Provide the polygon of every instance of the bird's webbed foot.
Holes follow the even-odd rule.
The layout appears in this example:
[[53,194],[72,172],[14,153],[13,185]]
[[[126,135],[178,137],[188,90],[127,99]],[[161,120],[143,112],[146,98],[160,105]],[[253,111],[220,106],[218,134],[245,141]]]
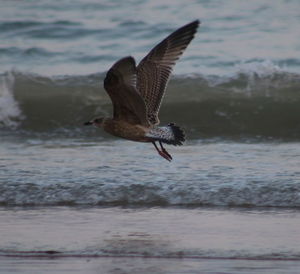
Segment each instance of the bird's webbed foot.
[[168,161],[172,161],[172,157],[162,145],[160,141],[159,143],[160,143],[161,150],[160,151],[155,142],[152,142],[157,151],[161,157],[162,157]]

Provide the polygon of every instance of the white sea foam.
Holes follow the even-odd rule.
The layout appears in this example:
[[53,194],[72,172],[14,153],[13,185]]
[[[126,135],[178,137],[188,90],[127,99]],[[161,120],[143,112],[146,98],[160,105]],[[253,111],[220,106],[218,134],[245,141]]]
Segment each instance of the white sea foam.
[[0,126],[3,126],[11,128],[15,128],[19,125],[20,121],[24,118],[21,111],[18,103],[17,102],[14,97],[13,90],[15,80],[13,75],[12,73],[8,73],[0,76]]
[[[0,184],[0,204],[16,206],[33,205],[45,206],[54,205],[113,205],[194,206],[269,207],[285,207],[300,208],[299,159],[300,151],[298,143],[276,144],[245,144],[227,143],[207,144],[195,143],[178,148],[170,147],[169,151],[174,155],[174,160],[170,165],[166,165],[156,154],[155,150],[145,144],[138,144],[124,141],[95,143],[87,143],[63,138],[28,142],[28,146],[15,144],[13,152],[15,157],[0,162],[1,170],[5,173],[1,178],[4,183]],[[12,152],[11,148],[4,145],[0,149],[0,155],[6,155]],[[14,163],[22,163],[22,169]]]
[[250,76],[256,76],[254,75],[261,77],[271,76],[275,74],[276,73],[283,72],[283,70],[278,66],[271,61],[269,60],[263,60],[263,61],[243,62],[235,66],[236,70],[238,74],[244,74]]

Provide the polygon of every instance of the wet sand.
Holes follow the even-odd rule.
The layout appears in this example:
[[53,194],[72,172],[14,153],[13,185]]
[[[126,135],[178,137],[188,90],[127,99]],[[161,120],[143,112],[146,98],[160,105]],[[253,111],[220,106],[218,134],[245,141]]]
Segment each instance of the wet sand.
[[300,225],[300,211],[293,209],[259,209],[185,208],[127,208],[113,207],[105,208],[51,207],[49,208],[2,208],[0,216],[0,232],[1,236],[0,261],[0,273],[163,273],[299,273],[300,265],[299,229]]
[[50,258],[39,259],[37,258],[0,258],[0,273],[22,273],[26,274],[41,273],[72,273],[77,274],[82,273],[89,274],[87,273],[136,274],[152,274],[156,273],[161,274],[174,274],[193,273],[210,274],[214,273],[231,274],[249,273],[266,274],[280,274],[284,273],[291,274],[299,274],[300,265],[300,261],[261,260],[251,260],[197,259],[180,259],[152,258],[101,257],[97,258],[60,258],[54,260]]

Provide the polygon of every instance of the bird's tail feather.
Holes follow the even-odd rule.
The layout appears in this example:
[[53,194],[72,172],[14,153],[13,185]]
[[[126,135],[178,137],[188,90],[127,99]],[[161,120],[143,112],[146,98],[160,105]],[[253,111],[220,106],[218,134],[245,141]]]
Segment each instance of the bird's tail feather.
[[185,140],[185,136],[184,132],[180,127],[175,125],[174,123],[171,123],[167,126],[161,127],[157,127],[152,129],[148,132],[147,136],[155,141],[160,141],[164,143],[173,145],[177,146],[178,145],[182,145]]

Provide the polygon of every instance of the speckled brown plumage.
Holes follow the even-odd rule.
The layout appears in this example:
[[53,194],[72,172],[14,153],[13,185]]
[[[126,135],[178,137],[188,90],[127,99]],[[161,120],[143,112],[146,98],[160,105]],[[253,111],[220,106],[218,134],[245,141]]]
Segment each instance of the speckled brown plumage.
[[[147,56],[145,56],[137,67],[134,58],[130,56],[121,59],[115,63],[107,73],[104,82],[104,87],[111,99],[113,104],[113,118],[96,118],[84,124],[92,124],[98,127],[103,127],[104,130],[113,135],[134,141],[147,142],[152,142],[159,154],[170,162],[173,158],[165,149],[162,144],[182,145],[185,140],[183,129],[173,124],[162,127],[158,127],[159,121],[158,114],[165,91],[168,82],[174,65],[193,38],[200,22],[196,20],[176,30],[151,50]],[[160,149],[155,145],[157,140],[160,145]]]

